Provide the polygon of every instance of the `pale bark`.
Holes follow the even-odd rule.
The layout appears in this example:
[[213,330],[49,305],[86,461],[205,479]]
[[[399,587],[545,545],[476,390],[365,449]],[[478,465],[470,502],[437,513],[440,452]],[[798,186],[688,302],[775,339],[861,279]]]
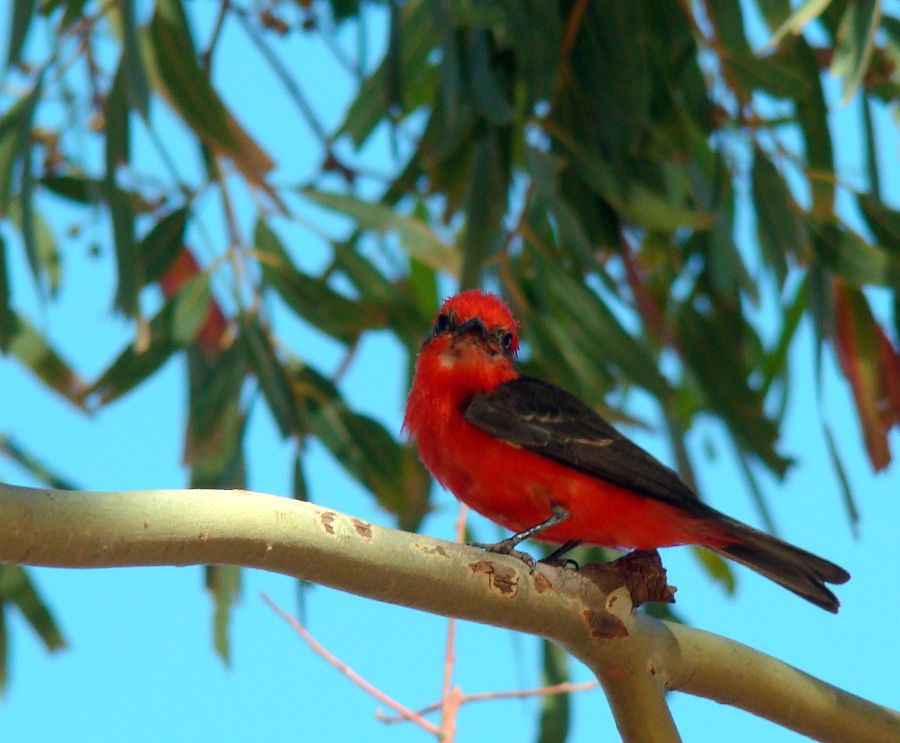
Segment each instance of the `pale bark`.
[[870,743],[900,741],[900,714],[861,699],[741,644],[688,627],[661,622],[633,612],[630,597],[624,587],[607,592],[577,571],[539,566],[533,575],[515,558],[490,555],[469,547],[378,526],[322,507],[279,497],[242,491],[170,490],[105,493],[54,491],[0,485],[0,562],[77,568],[158,565],[229,564],[275,571],[375,599],[542,636],[558,643],[593,669],[605,690],[625,741],[676,741],[680,739],[662,694],[665,689],[678,689],[751,711],[821,741],[865,740]]

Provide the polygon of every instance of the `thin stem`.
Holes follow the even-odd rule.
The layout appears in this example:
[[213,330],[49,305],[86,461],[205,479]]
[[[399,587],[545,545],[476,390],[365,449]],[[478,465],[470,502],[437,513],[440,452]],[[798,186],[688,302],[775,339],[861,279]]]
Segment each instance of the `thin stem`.
[[330,137],[299,85],[278,57],[271,49],[250,22],[243,11],[235,10],[235,15],[251,41],[258,50],[280,80],[300,111],[312,131],[326,148],[330,148]]
[[311,636],[309,632],[300,624],[298,620],[285,611],[263,591],[261,598],[269,607],[288,623],[301,638],[305,640],[314,652],[356,684],[363,690],[410,721],[414,722],[428,732],[439,737],[442,733],[437,727],[414,712],[381,691],[354,671],[345,663],[341,661]]
[[[601,685],[596,680],[586,682],[566,682],[532,689],[490,692],[479,692],[462,695],[459,700],[460,705],[475,702],[521,699],[540,696],[546,696],[592,690],[597,688]],[[422,716],[443,708],[444,701],[440,700],[415,711]],[[406,718],[398,716],[386,716],[381,714],[377,716],[379,720],[387,724],[405,722]]]

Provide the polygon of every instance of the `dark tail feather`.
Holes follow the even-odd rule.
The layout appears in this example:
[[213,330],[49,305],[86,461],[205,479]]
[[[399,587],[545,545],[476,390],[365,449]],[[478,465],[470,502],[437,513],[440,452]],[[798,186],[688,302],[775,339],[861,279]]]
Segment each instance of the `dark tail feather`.
[[769,535],[733,520],[727,519],[728,532],[739,541],[727,546],[711,548],[725,557],[740,563],[763,575],[816,605],[836,614],[841,604],[834,594],[826,587],[825,583],[842,584],[850,579],[849,573],[838,565]]

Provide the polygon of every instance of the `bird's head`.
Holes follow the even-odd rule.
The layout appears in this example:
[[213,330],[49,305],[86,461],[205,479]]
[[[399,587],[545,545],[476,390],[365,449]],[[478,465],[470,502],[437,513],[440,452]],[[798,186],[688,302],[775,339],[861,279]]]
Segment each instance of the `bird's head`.
[[515,375],[513,360],[519,345],[518,326],[507,305],[495,295],[477,289],[465,291],[446,300],[435,318],[431,334],[422,346],[420,364],[424,361],[436,371],[448,372],[459,378],[469,378],[476,387],[490,387]]

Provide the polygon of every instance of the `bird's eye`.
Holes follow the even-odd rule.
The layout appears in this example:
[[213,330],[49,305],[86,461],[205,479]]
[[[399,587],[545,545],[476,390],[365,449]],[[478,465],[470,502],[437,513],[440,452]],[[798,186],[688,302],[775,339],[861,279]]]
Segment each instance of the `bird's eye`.
[[507,333],[502,336],[501,343],[504,352],[508,353],[511,351],[513,340],[513,336],[511,333]]
[[437,336],[450,330],[453,324],[452,320],[448,314],[441,313],[436,319],[433,328],[433,335]]

